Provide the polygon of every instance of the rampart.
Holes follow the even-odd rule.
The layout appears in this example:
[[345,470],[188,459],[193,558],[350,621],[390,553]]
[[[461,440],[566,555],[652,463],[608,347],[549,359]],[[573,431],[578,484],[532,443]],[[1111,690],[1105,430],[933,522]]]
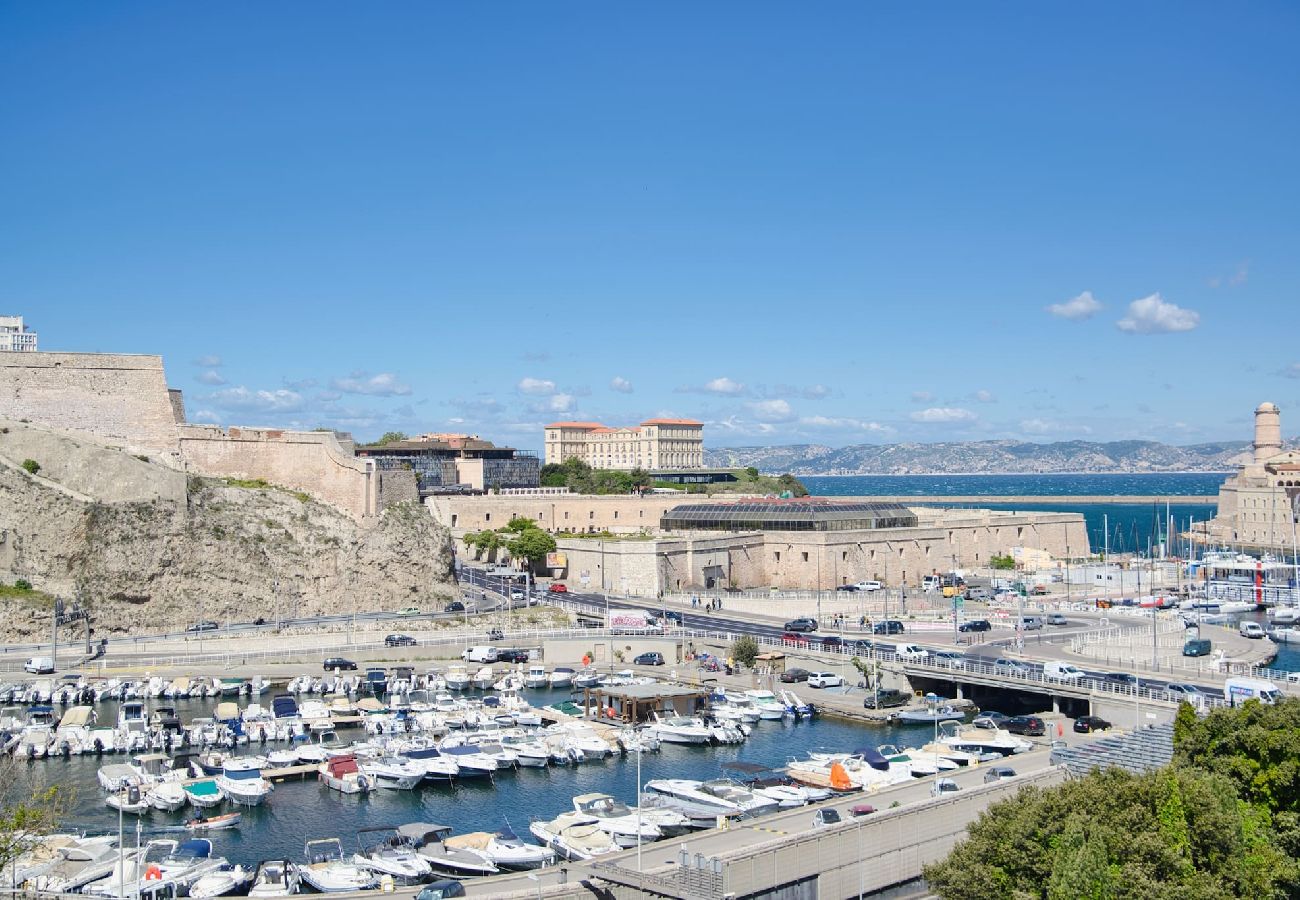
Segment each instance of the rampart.
[[93,435],[106,442],[120,444],[131,452],[174,456],[177,450],[176,407],[170,397],[160,355],[98,354],[33,352],[29,353],[0,353],[0,418],[28,421],[56,429]]
[[301,490],[348,512],[359,519],[375,515],[380,511],[379,482],[372,462],[349,455],[332,432],[302,432],[263,428],[231,427],[227,430],[208,425],[182,425],[177,427],[181,452],[187,469],[203,475],[262,480],[281,486]]

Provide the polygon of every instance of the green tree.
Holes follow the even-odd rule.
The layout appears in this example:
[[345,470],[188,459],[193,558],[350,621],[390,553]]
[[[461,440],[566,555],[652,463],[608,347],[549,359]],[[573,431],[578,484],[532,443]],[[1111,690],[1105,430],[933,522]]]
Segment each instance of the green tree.
[[748,480],[753,481],[758,479],[760,473],[756,467],[750,466],[744,469],[743,471]]
[[41,467],[39,463],[32,459],[29,458],[22,460],[21,467],[29,473],[34,475],[40,471]]
[[731,657],[738,663],[746,667],[752,667],[759,652],[759,646],[755,638],[750,635],[740,635],[733,643],[731,649]]
[[25,764],[8,755],[0,758],[0,871],[33,848],[43,835],[47,834],[58,825],[72,799],[70,792],[57,786],[49,786],[39,783]]
[[1001,570],[1014,570],[1016,566],[1014,557],[1010,555],[995,555],[989,557],[990,566],[994,569]]
[[1104,843],[1094,837],[1086,836],[1081,823],[1075,820],[1062,836],[1057,846],[1047,890],[1047,900],[1109,900],[1114,896],[1107,852]]
[[515,516],[509,521],[503,530],[509,532],[516,533],[520,533],[529,529],[534,529],[538,526],[535,520],[528,518]]
[[402,432],[395,431],[391,431],[385,433],[377,440],[368,446],[380,447],[392,443],[404,441],[408,440],[408,435]]
[[534,566],[544,560],[547,554],[555,551],[557,545],[554,538],[548,533],[537,528],[528,528],[519,532],[517,537],[507,542],[507,547],[513,559],[525,559]]

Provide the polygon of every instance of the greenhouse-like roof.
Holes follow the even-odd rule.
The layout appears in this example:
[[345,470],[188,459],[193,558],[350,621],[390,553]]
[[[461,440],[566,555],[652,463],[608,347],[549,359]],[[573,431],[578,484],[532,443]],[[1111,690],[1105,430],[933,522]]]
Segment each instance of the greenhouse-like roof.
[[884,502],[837,501],[814,498],[754,500],[722,504],[683,504],[668,510],[660,520],[663,530],[792,531],[839,531],[863,529],[914,527],[918,525],[917,515],[901,504]]

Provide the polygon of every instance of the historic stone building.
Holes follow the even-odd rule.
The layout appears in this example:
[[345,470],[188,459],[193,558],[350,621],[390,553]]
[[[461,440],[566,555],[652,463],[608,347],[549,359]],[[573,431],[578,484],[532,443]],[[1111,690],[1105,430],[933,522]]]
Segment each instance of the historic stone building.
[[1209,523],[1197,529],[1196,538],[1211,546],[1239,546],[1249,550],[1277,550],[1290,553],[1297,544],[1297,530],[1300,526],[1300,452],[1283,450],[1279,409],[1274,403],[1264,402],[1255,411],[1254,459],[1226,481],[1220,490],[1217,514]]
[[572,458],[578,459],[597,469],[615,469],[676,470],[701,468],[703,464],[703,423],[688,419],[655,418],[643,422],[638,426],[611,428],[596,422],[556,422],[545,426],[545,463],[558,464]]

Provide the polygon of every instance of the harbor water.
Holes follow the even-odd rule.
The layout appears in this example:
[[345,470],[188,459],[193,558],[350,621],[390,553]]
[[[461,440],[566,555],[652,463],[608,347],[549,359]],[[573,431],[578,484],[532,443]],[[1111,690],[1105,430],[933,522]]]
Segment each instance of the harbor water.
[[[573,796],[600,790],[635,806],[637,790],[636,753],[570,765],[500,771],[494,779],[461,779],[453,785],[426,783],[412,791],[382,790],[363,795],[344,795],[325,787],[313,777],[280,781],[262,807],[235,807],[228,803],[218,811],[240,810],[243,819],[237,830],[204,833],[213,841],[215,853],[246,865],[270,858],[301,859],[305,840],[338,836],[349,853],[355,850],[355,832],[365,826],[428,822],[449,826],[458,833],[496,830],[508,821],[526,840],[531,819],[548,819],[571,809]],[[656,778],[708,779],[723,776],[723,764],[739,761],[779,767],[814,750],[848,750],[885,743],[916,747],[933,739],[933,726],[865,727],[828,717],[805,721],[760,721],[744,744],[711,746],[664,745],[660,751],[642,754],[641,782]],[[27,763],[34,777],[76,792],[65,826],[100,833],[116,833],[119,815],[106,805],[95,775],[102,764],[127,761],[123,754],[38,760]],[[141,817],[143,837],[184,837],[182,822],[194,812],[187,807],[174,813],[151,812]],[[145,701],[176,707],[183,721],[212,714],[212,701]],[[528,701],[538,707],[567,698],[567,692],[525,691]],[[116,703],[101,703],[96,706],[101,722],[115,721]],[[339,730],[340,739],[365,740],[364,729]],[[127,844],[134,846],[136,819],[126,816]],[[235,752],[249,755],[261,752],[258,745],[248,745]],[[800,696],[815,702],[818,691],[803,689]],[[284,745],[266,744],[266,751]]]

